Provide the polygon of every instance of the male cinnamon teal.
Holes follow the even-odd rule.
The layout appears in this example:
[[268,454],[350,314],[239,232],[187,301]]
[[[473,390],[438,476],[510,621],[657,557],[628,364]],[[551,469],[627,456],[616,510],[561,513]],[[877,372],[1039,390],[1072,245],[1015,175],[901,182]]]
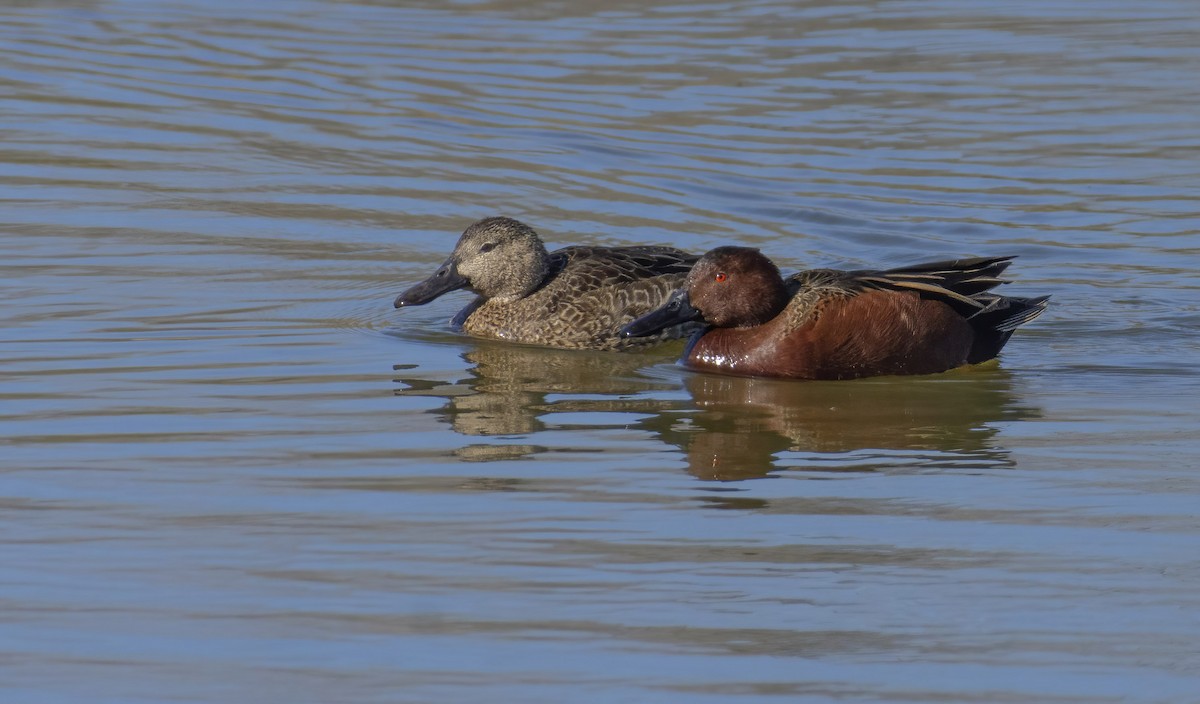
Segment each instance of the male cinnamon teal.
[[622,326],[661,305],[682,283],[698,256],[671,247],[653,246],[601,247],[569,246],[549,253],[535,231],[523,223],[507,217],[487,217],[467,227],[450,256],[429,278],[401,293],[394,302],[396,308],[424,304],[452,290],[467,288],[478,296],[454,317],[452,325],[476,336],[565,348],[616,349],[644,346],[668,339],[682,337],[699,327],[695,324],[663,325],[643,339],[623,338],[617,334]]
[[880,271],[843,271],[822,269],[799,272],[784,280],[774,263],[754,248],[720,247],[702,255],[679,290],[660,308],[627,325],[620,334],[627,336],[653,334],[662,327],[700,319],[710,328],[694,336],[684,353],[683,363],[690,368],[738,375],[815,379],[847,379],[880,375],[931,374],[996,357],[1015,329],[1042,314],[1049,297],[1025,298],[1007,297],[987,292],[1005,281],[998,278],[1014,257],[977,258],[929,263]]

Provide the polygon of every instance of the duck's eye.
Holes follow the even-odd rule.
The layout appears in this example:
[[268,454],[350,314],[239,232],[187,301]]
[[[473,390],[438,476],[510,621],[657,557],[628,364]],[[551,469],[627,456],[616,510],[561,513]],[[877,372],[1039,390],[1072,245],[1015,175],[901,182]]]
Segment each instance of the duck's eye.
[[719,272],[714,277],[716,282],[721,283],[725,282],[727,279],[727,275],[723,272]]
[[484,253],[492,251],[496,247],[495,243],[488,242],[481,245],[479,249],[479,253]]

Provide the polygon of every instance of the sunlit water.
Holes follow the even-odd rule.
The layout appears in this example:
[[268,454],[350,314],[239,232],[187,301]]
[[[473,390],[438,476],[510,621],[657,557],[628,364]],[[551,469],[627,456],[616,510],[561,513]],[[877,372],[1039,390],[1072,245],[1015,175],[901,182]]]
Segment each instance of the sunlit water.
[[[1200,696],[1200,377],[1200,42],[1200,12],[1193,1],[1104,2],[666,3],[79,2],[7,3],[0,11],[0,581],[0,702],[277,702],[1188,701]],[[760,247],[785,267],[891,265],[952,256],[1018,254],[1010,293],[1055,296],[1049,312],[1016,334],[999,364],[932,377],[807,385],[691,374],[674,365],[678,344],[643,354],[563,352],[466,339],[446,327],[465,293],[402,312],[390,308],[395,293],[429,273],[472,219],[501,212],[528,220],[553,244],[669,243],[697,251],[736,241]]]

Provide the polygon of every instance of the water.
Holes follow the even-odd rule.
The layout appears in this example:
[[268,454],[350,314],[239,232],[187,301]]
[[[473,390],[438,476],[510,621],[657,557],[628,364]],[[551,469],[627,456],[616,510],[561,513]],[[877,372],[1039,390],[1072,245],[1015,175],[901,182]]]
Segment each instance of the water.
[[[1192,1],[1003,3],[645,3],[95,2],[7,3],[0,18],[0,440],[0,697],[4,702],[855,701],[1188,701],[1200,693],[1200,443],[1196,435],[1200,312],[1199,16]],[[1047,315],[1017,333],[999,364],[932,377],[805,384],[693,375],[674,365],[678,345],[640,354],[568,353],[468,339],[446,329],[465,294],[394,312],[394,294],[432,271],[470,220],[494,213],[530,221],[553,244],[669,243],[697,251],[736,241],[760,247],[785,267],[894,265],[950,256],[1019,254],[1010,293],[1055,296]]]

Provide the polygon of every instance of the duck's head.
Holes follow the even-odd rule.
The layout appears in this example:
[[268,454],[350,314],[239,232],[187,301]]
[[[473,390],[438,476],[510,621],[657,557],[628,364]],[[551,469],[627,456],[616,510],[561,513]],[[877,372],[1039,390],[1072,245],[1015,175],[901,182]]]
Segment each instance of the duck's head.
[[522,222],[506,217],[490,217],[475,222],[464,231],[450,256],[429,278],[400,294],[394,304],[396,308],[426,303],[449,291],[466,288],[486,299],[517,300],[532,292],[542,283],[549,271],[549,257],[537,233]]
[[699,259],[689,273],[682,287],[674,292],[663,306],[631,322],[622,329],[621,335],[625,337],[645,336],[679,323],[700,320],[713,327],[751,327],[763,324],[774,318],[786,304],[789,296],[779,271],[773,262],[755,248],[727,246],[711,250]]

